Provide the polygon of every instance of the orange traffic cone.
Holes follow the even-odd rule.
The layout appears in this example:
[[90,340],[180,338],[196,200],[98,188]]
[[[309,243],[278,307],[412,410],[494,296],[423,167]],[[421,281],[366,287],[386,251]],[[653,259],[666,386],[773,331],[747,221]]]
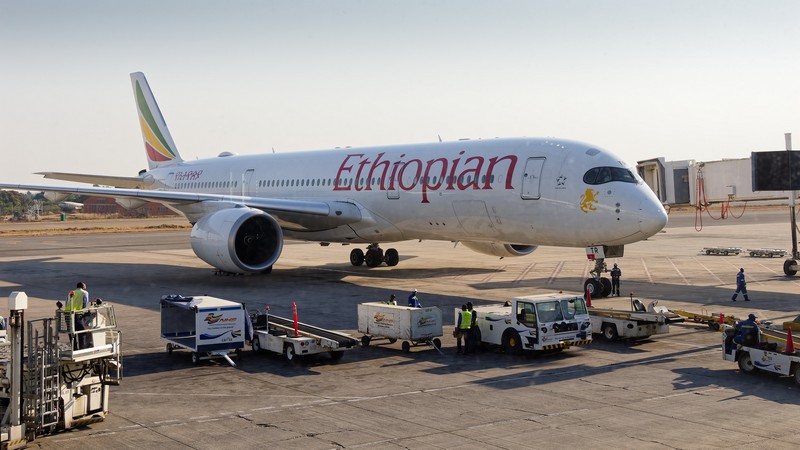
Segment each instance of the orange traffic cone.
[[787,331],[787,337],[785,351],[787,353],[795,353],[794,342],[793,344],[792,330],[790,326]]
[[591,300],[591,293],[589,289],[587,287],[586,294],[586,303],[588,307],[592,307]]

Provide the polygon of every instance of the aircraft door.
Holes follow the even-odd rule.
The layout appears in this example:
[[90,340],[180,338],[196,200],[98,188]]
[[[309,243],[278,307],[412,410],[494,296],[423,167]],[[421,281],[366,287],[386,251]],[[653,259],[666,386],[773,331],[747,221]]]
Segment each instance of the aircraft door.
[[242,196],[247,196],[252,194],[254,190],[251,185],[252,179],[254,173],[254,169],[248,169],[243,173],[242,178]]
[[542,157],[536,157],[534,158],[528,158],[523,176],[521,197],[524,199],[540,199],[540,189],[541,175],[546,158]]

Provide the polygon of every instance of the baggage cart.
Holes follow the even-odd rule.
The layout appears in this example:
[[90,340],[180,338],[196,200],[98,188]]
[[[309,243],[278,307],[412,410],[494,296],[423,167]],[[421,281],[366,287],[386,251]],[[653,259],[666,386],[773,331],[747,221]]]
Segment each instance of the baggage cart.
[[391,343],[402,340],[402,349],[406,352],[410,351],[411,346],[426,345],[431,345],[438,351],[441,347],[441,340],[437,338],[442,336],[442,311],[437,307],[412,308],[414,307],[389,305],[381,302],[370,302],[358,304],[358,331],[365,334],[361,339],[362,346],[368,346],[373,339],[385,338]]
[[747,249],[747,251],[751,257],[766,257],[770,258],[775,257],[784,257],[787,253],[787,251],[782,249],[766,248],[762,248],[758,249]]
[[737,255],[743,250],[738,247],[704,247],[700,252],[709,255],[720,255],[724,256],[733,255]]
[[161,321],[161,338],[167,342],[166,349],[170,354],[176,349],[182,348],[191,351],[192,364],[196,364],[200,361],[215,358],[223,358],[232,366],[236,366],[228,354],[233,353],[241,360],[241,351],[245,344],[245,310],[243,304],[208,296],[198,296],[186,297],[178,295],[163,296],[160,301]]

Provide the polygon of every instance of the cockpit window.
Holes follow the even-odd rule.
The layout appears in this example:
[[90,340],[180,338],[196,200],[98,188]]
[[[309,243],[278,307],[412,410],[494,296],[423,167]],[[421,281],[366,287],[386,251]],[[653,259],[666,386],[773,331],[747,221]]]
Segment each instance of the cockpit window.
[[586,184],[593,185],[598,185],[614,181],[633,183],[637,183],[637,180],[631,171],[628,169],[616,167],[597,167],[589,170],[584,175],[583,180]]

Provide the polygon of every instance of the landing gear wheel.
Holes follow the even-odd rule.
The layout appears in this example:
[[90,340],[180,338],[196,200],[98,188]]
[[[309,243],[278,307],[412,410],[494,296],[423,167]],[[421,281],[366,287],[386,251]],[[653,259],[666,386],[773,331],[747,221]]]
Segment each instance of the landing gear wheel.
[[360,249],[356,248],[351,251],[350,256],[350,263],[354,266],[361,266],[364,262],[365,257],[364,256],[364,252]]
[[172,354],[173,351],[173,347],[171,343],[167,343],[166,346],[166,350],[168,354]]
[[522,345],[519,333],[516,330],[510,329],[503,333],[502,340],[502,347],[506,353],[516,355],[521,354],[522,350]]
[[362,346],[364,347],[368,347],[370,343],[372,337],[364,335],[366,336],[362,336],[361,341]]
[[191,360],[193,365],[197,365],[199,363],[200,359],[200,357],[198,353],[196,352],[192,352],[191,355]]
[[399,254],[397,250],[392,247],[385,252],[384,259],[387,265],[391,267],[396,266],[399,262]]
[[600,279],[600,283],[602,288],[602,297],[607,297],[611,295],[612,290],[612,286],[611,281],[607,278],[604,277]]
[[759,370],[753,363],[749,353],[741,353],[738,363],[739,367],[742,372],[749,374],[753,374]]
[[295,352],[294,346],[290,344],[286,344],[284,347],[283,355],[285,360],[289,362],[291,362],[295,360],[297,356]]
[[262,351],[262,347],[258,336],[255,336],[252,341],[252,348],[254,352],[258,353]]
[[606,340],[612,341],[618,339],[619,336],[615,324],[604,324],[602,330],[603,335]]
[[797,261],[793,259],[786,259],[783,266],[784,273],[788,276],[792,276],[796,275],[797,271],[796,267]]
[[382,251],[378,248],[371,248],[367,250],[365,258],[366,265],[369,267],[376,267],[383,262],[383,255]]
[[601,298],[600,294],[602,290],[602,287],[598,281],[592,278],[585,280],[584,287],[584,293],[589,292],[592,298]]
[[407,353],[410,352],[410,343],[407,341],[403,341],[402,346],[402,350]]
[[344,355],[344,351],[332,351],[334,352],[330,352],[331,357],[333,361],[337,361],[341,360]]

